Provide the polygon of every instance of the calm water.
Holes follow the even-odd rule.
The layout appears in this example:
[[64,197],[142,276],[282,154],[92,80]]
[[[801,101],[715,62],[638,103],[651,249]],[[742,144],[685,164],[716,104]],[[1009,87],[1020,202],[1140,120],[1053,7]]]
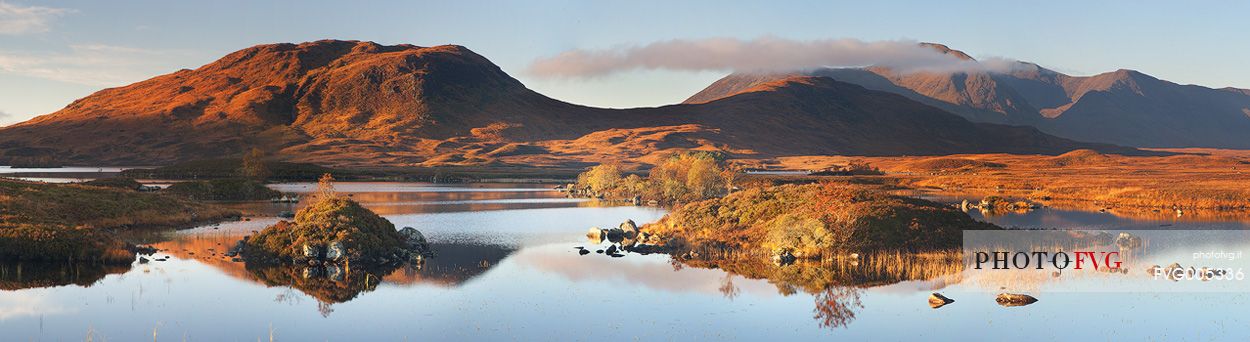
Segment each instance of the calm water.
[[89,181],[98,178],[115,176],[122,171],[127,169],[142,168],[151,168],[139,166],[131,167],[127,166],[123,167],[91,167],[75,166],[55,168],[14,168],[10,166],[0,166],[0,177],[5,177],[31,181],[51,183],[65,183]]
[[[225,341],[263,339],[356,341],[365,340],[817,340],[998,339],[1053,340],[1094,336],[1097,340],[1250,340],[1250,320],[1243,314],[1250,299],[1245,293],[1090,293],[1034,289],[1039,302],[1023,307],[1000,307],[987,290],[962,282],[958,273],[929,276],[878,274],[807,266],[714,268],[672,262],[668,256],[630,254],[621,258],[576,254],[575,246],[590,246],[581,236],[590,226],[614,226],[627,218],[643,223],[659,219],[665,211],[649,207],[615,206],[564,197],[545,186],[485,184],[447,186],[415,183],[341,183],[335,187],[400,226],[413,226],[425,233],[439,255],[420,268],[403,268],[380,276],[350,276],[339,281],[302,279],[296,270],[250,269],[219,254],[240,237],[277,221],[276,213],[299,208],[299,204],[245,203],[238,207],[256,213],[249,221],[221,223],[150,238],[169,260],[108,269],[58,265],[4,265],[0,280],[0,341],[93,339],[97,341],[180,340]],[[1110,214],[1049,210],[984,218],[999,224],[1024,227],[1117,229],[1138,227],[1211,228],[1245,227],[1245,221],[1136,220]],[[925,300],[936,290],[957,302],[932,310]],[[308,192],[312,184],[281,184],[274,187],[286,192]]]

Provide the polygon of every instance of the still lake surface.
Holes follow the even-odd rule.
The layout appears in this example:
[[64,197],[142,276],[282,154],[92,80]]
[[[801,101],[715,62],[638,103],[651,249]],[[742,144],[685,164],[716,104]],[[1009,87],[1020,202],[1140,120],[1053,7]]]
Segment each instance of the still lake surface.
[[[720,269],[683,265],[662,254],[610,257],[600,254],[578,255],[576,246],[596,249],[582,236],[589,226],[612,227],[629,218],[642,225],[666,214],[661,208],[610,205],[595,201],[567,198],[547,186],[516,184],[339,183],[335,187],[401,227],[412,226],[424,232],[438,255],[421,267],[405,267],[375,279],[306,283],[285,273],[251,269],[220,254],[236,240],[277,221],[278,212],[297,209],[301,204],[252,203],[236,205],[255,214],[247,221],[228,222],[147,237],[169,260],[106,269],[61,265],[4,265],[0,274],[0,341],[58,340],[133,341],[154,339],[165,341],[308,340],[354,341],[369,340],[838,340],[989,339],[1240,340],[1250,339],[1247,292],[1191,293],[1047,292],[1048,283],[1031,292],[1041,301],[1024,307],[1003,307],[994,302],[994,293],[960,281],[958,274],[924,279],[885,281],[810,289],[807,283],[745,276]],[[1247,219],[1194,220],[1157,218],[1133,219],[1103,213],[1044,209],[1026,213],[986,217],[974,212],[972,216],[1002,225],[1024,228],[1129,229],[1250,229]],[[925,300],[936,290],[957,302],[934,310]],[[314,184],[274,184],[280,191],[308,193]]]

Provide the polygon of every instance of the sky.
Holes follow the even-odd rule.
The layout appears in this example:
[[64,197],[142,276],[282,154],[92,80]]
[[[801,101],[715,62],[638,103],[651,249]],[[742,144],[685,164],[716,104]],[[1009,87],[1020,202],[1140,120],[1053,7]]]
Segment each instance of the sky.
[[1179,1],[1038,1],[1029,3],[1000,1],[668,1],[354,1],[58,1],[0,0],[0,126],[51,112],[103,88],[121,86],[184,68],[197,68],[233,51],[259,44],[336,39],[368,40],[384,44],[462,45],[486,57],[536,91],[563,101],[602,107],[658,106],[680,102],[731,70],[679,70],[636,68],[586,77],[550,77],[532,72],[532,64],[574,49],[594,51],[644,46],[674,40],[736,39],[740,40],[777,39],[804,42],[830,40],[938,42],[979,58],[1007,58],[1027,61],[1076,76],[1131,68],[1178,83],[1220,87],[1250,88],[1250,47],[1245,36],[1250,30],[1250,2],[1207,1],[1198,6]]

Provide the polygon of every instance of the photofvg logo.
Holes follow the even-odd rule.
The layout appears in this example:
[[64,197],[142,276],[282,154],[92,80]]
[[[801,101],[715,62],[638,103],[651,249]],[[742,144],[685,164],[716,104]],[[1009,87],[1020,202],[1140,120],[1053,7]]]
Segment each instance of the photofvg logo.
[[1250,292],[1245,273],[1250,267],[1243,252],[1250,249],[1250,231],[1217,230],[1189,231],[1155,230],[1124,231],[1060,230],[1000,230],[996,231],[964,231],[963,257],[965,269],[963,283],[990,291],[1009,289],[1097,292]]

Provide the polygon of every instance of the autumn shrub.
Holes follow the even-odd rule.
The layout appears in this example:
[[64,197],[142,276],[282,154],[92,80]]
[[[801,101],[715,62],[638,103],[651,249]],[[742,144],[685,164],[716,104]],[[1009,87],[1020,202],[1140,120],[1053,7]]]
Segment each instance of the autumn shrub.
[[596,166],[579,175],[577,184],[578,188],[588,190],[592,194],[609,198],[631,198],[637,196],[647,200],[654,200],[664,203],[688,202],[723,196],[732,188],[737,172],[728,165],[722,156],[708,152],[684,152],[671,155],[652,168],[646,178],[635,175],[624,175],[622,168],[616,163],[607,163]]
[[618,190],[624,190],[619,188],[623,186],[623,179],[621,169],[619,165],[614,163],[606,163],[595,166],[578,176],[577,184],[581,187],[590,191],[595,194],[604,194]]

